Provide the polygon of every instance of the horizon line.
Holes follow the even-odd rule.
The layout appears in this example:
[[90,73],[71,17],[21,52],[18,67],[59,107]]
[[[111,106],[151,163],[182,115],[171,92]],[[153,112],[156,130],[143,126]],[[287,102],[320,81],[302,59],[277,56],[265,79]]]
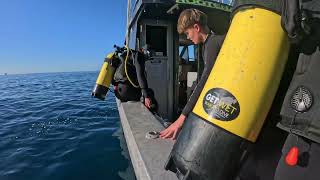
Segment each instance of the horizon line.
[[82,72],[96,72],[100,70],[81,70],[79,71],[62,71],[46,72],[38,72],[22,73],[0,73],[0,76],[16,75],[22,75],[37,74],[42,74],[57,73],[67,73]]

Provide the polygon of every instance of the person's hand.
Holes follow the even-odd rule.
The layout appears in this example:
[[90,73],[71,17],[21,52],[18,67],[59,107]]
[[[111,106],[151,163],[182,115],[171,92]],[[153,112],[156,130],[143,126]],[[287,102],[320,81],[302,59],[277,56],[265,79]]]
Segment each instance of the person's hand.
[[182,127],[183,124],[186,118],[187,117],[181,114],[177,120],[167,128],[164,130],[160,132],[160,138],[165,139],[167,139],[171,138],[169,139],[175,140]]
[[151,103],[151,98],[144,98],[144,105],[149,109],[150,109]]

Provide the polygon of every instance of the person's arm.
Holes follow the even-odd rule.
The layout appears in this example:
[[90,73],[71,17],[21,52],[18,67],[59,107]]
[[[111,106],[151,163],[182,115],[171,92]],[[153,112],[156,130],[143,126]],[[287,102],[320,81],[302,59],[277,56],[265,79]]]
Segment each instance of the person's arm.
[[217,37],[212,38],[214,39],[209,39],[210,41],[209,40],[207,48],[209,51],[204,52],[204,60],[206,60],[206,64],[202,75],[199,82],[194,90],[180,116],[175,122],[166,129],[160,132],[160,138],[166,139],[169,138],[174,140],[177,136],[182,127],[185,120],[188,114],[191,112],[197,101],[212,69],[219,52],[224,39],[224,36],[219,36]]
[[211,71],[213,67],[220,50],[221,47],[225,36],[214,36],[209,38],[207,43],[205,51],[203,55],[203,58],[206,62],[204,69],[199,82],[195,88],[188,101],[182,112],[182,114],[186,116],[191,112],[195,105],[203,89]]
[[148,92],[146,91],[148,87],[147,81],[145,75],[145,61],[143,56],[144,55],[139,52],[138,51],[135,55],[134,64],[136,69],[137,79],[140,87],[145,94]]
[[144,99],[144,103],[146,107],[150,108],[151,104],[151,99],[147,93],[147,90],[148,86],[147,81],[145,75],[145,60],[143,56],[144,55],[139,52],[138,51],[135,55],[134,63],[136,70],[137,78],[139,85],[140,86],[142,95]]
[[192,110],[197,101],[198,97],[200,96],[201,90],[202,90],[210,72],[208,72],[208,69],[212,70],[211,69],[213,65],[213,63],[209,64],[206,64],[206,66],[204,69],[203,73],[199,82],[193,92],[181,114],[177,120],[167,128],[164,130],[160,132],[160,138],[164,139],[168,139],[169,138],[173,140],[176,139],[177,136],[182,127],[183,124],[187,116]]

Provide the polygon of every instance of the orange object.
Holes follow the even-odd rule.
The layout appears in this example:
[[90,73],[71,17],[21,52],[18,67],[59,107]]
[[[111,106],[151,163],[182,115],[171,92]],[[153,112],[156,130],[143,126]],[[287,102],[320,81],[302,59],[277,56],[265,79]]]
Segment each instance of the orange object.
[[287,164],[291,166],[295,166],[297,164],[298,160],[299,151],[297,147],[295,146],[291,148],[286,157],[286,159],[285,159]]

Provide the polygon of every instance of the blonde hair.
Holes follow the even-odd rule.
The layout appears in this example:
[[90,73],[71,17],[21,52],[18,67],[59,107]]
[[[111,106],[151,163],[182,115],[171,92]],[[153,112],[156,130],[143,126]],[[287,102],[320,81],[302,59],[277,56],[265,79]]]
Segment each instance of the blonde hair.
[[179,17],[177,25],[177,30],[179,34],[180,34],[186,31],[186,29],[194,25],[194,24],[198,24],[202,27],[206,27],[207,25],[207,15],[201,11],[196,9],[187,9],[183,11],[182,11]]

